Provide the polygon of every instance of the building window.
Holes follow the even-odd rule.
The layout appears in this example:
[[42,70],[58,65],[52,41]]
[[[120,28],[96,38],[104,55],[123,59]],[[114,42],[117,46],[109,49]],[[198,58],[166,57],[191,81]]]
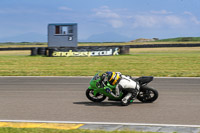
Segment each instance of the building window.
[[68,35],[73,33],[73,27],[71,26],[55,26],[55,34],[64,35]]
[[55,30],[55,34],[60,34],[60,26],[56,26]]

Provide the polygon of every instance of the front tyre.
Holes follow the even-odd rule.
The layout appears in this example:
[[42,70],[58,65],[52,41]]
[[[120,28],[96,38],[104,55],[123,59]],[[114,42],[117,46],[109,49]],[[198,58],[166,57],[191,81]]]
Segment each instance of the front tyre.
[[144,87],[141,87],[140,91],[137,97],[138,100],[144,103],[151,103],[155,101],[158,97],[158,91],[153,88],[151,88],[147,86],[142,86]]
[[105,100],[106,98],[106,96],[102,94],[98,93],[96,94],[98,95],[94,96],[94,91],[90,89],[87,89],[86,91],[86,95],[88,99],[94,102],[101,102]]

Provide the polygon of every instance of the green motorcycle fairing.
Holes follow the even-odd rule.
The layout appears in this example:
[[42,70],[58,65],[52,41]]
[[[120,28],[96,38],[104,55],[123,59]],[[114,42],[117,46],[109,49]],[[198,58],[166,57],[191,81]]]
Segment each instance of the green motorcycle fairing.
[[103,87],[102,88],[100,83],[99,83],[101,79],[101,76],[100,78],[99,73],[98,73],[91,79],[90,84],[91,85],[87,88],[93,90],[93,95],[95,96],[100,93],[101,94],[102,94],[108,97],[110,101],[111,100],[115,100],[117,101],[122,99],[122,97],[123,93],[121,92],[120,91],[120,95],[119,97],[115,97],[111,95],[111,94],[106,91],[107,87],[108,88],[114,93],[115,93],[115,89],[116,85],[113,85],[115,86],[109,84],[108,82],[107,85]]

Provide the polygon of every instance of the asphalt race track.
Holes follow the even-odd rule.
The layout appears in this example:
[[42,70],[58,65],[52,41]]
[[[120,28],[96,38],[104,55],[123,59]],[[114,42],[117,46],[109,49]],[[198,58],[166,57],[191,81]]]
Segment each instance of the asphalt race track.
[[0,77],[0,120],[26,120],[61,121],[103,122],[138,123],[172,124],[195,125],[200,125],[200,78],[155,78],[153,82],[148,85],[157,89],[159,93],[159,98],[153,103],[142,103],[137,101],[126,107],[122,107],[119,102],[106,101],[101,103],[93,103],[88,100],[85,95],[85,90],[87,89],[91,77]]

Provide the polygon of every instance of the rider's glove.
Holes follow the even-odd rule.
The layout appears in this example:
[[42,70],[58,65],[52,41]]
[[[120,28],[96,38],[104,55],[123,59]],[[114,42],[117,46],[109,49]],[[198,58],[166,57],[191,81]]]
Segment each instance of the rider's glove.
[[109,93],[111,92],[111,89],[110,88],[106,88],[106,92]]

